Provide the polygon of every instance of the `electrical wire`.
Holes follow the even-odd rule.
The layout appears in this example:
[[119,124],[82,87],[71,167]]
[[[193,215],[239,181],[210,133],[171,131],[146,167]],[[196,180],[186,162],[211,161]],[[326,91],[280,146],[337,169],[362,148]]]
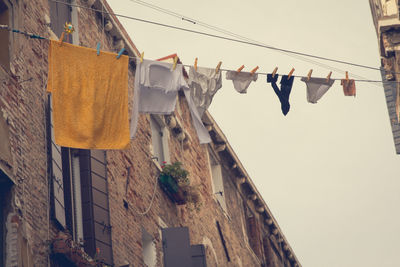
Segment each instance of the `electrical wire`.
[[235,39],[209,33],[197,31],[158,22],[147,20],[125,15],[108,12],[93,8],[75,4],[67,3],[61,1],[55,0],[50,0],[50,1],[70,6],[86,9],[92,10],[98,12],[116,16],[123,18],[129,19],[160,26],[174,29],[206,36],[225,40],[255,46],[264,48],[283,52],[322,60],[348,65],[356,67],[364,68],[374,70],[380,70],[380,68],[359,64],[346,61],[329,58],[300,52],[281,48],[271,46],[243,40]]
[[[249,38],[221,28],[183,15],[175,12],[147,2],[139,0],[128,0],[138,4],[169,15],[191,23],[197,25],[228,35],[243,40],[267,46],[272,46],[268,44]],[[345,71],[331,66],[302,56],[296,55],[281,51],[276,51],[280,53],[299,60],[319,66],[328,70],[335,70],[336,72],[345,73]],[[348,73],[357,78],[366,80],[368,79],[364,77],[350,72]]]

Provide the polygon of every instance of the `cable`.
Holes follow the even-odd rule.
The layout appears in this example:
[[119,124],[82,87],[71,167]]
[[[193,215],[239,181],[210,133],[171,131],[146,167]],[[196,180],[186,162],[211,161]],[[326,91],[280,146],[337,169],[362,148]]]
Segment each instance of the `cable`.
[[133,211],[139,215],[143,216],[147,214],[150,210],[152,206],[153,205],[157,190],[158,178],[159,177],[156,177],[156,181],[155,182],[153,194],[149,205],[147,209],[143,212],[139,212],[139,211],[133,208]]
[[66,5],[71,6],[92,10],[98,12],[102,12],[106,14],[117,16],[124,18],[138,21],[151,24],[183,31],[220,39],[226,40],[234,42],[246,44],[250,45],[264,48],[302,56],[309,57],[332,62],[349,65],[351,66],[369,69],[374,70],[380,70],[380,68],[359,64],[346,61],[339,60],[300,52],[270,46],[247,41],[240,40],[222,36],[193,30],[152,21],[119,14],[107,12],[92,8],[80,5],[62,2],[57,0],[50,0],[50,1]]
[[[167,14],[180,19],[191,23],[197,25],[225,34],[231,36],[244,40],[267,46],[271,46],[271,45],[264,43],[258,41],[232,32],[206,23],[189,17],[183,15],[167,9],[139,0],[128,0],[138,4],[147,7],[165,14]],[[334,70],[341,73],[345,74],[345,71],[316,61],[303,56],[295,55],[285,52],[279,51],[278,52],[296,59],[316,65],[329,70]],[[368,79],[364,77],[359,75],[349,72],[351,75],[360,79]]]
[[[7,25],[0,25],[0,29],[5,29],[14,33],[17,33],[22,34],[28,37],[36,39],[41,39],[50,40],[50,39],[37,35],[9,28]],[[369,80],[363,77],[359,76],[360,77],[364,79],[356,79],[353,81],[361,82],[380,83],[384,81],[380,80]],[[293,77],[298,78],[303,78],[307,76],[292,75]],[[265,77],[268,73],[257,72],[258,75],[265,75]],[[138,61],[138,58],[129,56],[130,59]],[[185,64],[177,64],[180,65],[188,67],[191,67],[191,65]],[[343,80],[340,78],[329,78],[332,80]],[[400,83],[400,82],[392,81],[386,81],[384,82],[396,83]],[[225,69],[219,69],[222,71],[231,71],[233,70]],[[32,80],[32,77],[28,79],[21,82],[23,82]],[[51,0],[49,1],[53,1],[55,0]]]

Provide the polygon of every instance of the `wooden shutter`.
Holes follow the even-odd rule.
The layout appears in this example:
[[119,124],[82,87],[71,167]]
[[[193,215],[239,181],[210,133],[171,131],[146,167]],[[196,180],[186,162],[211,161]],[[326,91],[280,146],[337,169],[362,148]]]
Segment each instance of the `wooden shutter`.
[[190,245],[189,232],[187,227],[180,227],[176,228],[162,228],[162,240],[164,256],[164,267],[188,267],[192,266],[191,248]]
[[[66,22],[71,22],[71,6],[62,3],[56,2],[51,1],[53,0],[49,0],[51,27],[52,30],[59,38],[64,30],[64,26]],[[70,3],[70,0],[58,0],[66,3]]]
[[100,150],[80,150],[81,185],[82,195],[82,206],[83,228],[85,243],[85,250],[89,255],[94,256],[96,252],[96,248],[100,249],[100,253],[99,258],[103,260],[106,264],[112,265],[113,261],[112,248],[111,232],[109,208],[107,181],[107,172],[105,152]]
[[205,249],[204,245],[200,244],[198,245],[192,245],[191,248],[192,266],[193,267],[207,267],[206,260]]
[[[51,97],[49,94],[48,101],[49,105],[48,106],[47,119],[49,158],[49,171],[51,179],[51,193],[52,197],[51,202],[53,216],[60,225],[64,228],[66,227],[66,219],[65,212],[66,208],[65,204],[67,204],[68,214],[71,212],[70,201],[71,200],[69,184],[63,182],[63,170],[68,176],[64,176],[64,177],[68,183],[69,171],[68,161],[63,163],[62,148],[55,144],[54,133],[52,119],[52,112]],[[71,7],[66,5],[49,0],[51,23],[51,28],[56,35],[60,36],[64,29],[64,23],[71,20]],[[68,228],[72,230],[72,221],[69,215],[68,222]],[[69,154],[64,151],[64,158],[69,159]],[[62,0],[69,4],[70,0]],[[64,192],[69,192],[69,193],[64,196]],[[67,164],[63,169],[63,165]],[[63,188],[65,184],[67,188]],[[66,198],[67,203],[64,202]]]
[[261,240],[260,226],[258,221],[256,217],[253,215],[252,217],[248,217],[247,220],[248,225],[249,241],[251,247],[257,256],[261,259],[262,259],[262,255]]
[[51,97],[49,94],[48,98],[47,121],[48,153],[49,169],[51,188],[51,198],[52,216],[64,229],[66,226],[65,210],[64,197],[64,192],[63,171],[62,164],[61,147],[55,144],[53,124],[52,121],[52,110]]

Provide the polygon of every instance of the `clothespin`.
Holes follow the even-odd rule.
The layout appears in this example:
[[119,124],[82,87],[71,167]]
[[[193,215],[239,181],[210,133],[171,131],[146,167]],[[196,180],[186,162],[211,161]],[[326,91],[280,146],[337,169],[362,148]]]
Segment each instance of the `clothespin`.
[[144,58],[144,51],[143,51],[140,56],[140,63],[142,63]]
[[311,75],[313,71],[313,69],[309,69],[311,70],[309,71],[307,77],[307,81],[309,81],[311,77]]
[[65,35],[66,34],[71,34],[75,31],[74,27],[71,22],[66,22],[64,26],[64,30],[61,35],[60,38],[60,43],[61,45],[64,39]]
[[99,57],[100,53],[100,47],[101,43],[99,41],[97,44],[97,54]]
[[272,77],[274,78],[278,69],[278,67],[275,67],[275,68],[272,73]]
[[289,73],[287,79],[289,80],[290,79],[292,75],[295,70],[293,67],[292,69]]
[[237,69],[237,71],[238,73],[242,71],[242,69],[246,66],[242,65],[241,67]]
[[176,68],[177,62],[178,62],[178,58],[176,55],[174,58],[173,66],[173,70],[177,69]]
[[119,59],[125,50],[125,48],[122,48],[118,53],[118,54],[116,58]]
[[194,68],[197,72],[197,67],[198,59],[196,56],[194,64]]
[[347,83],[349,79],[348,72],[347,70],[345,74],[346,76],[346,81]]
[[220,61],[217,66],[215,72],[217,75],[219,71],[222,63],[222,61]]
[[255,68],[251,70],[251,75],[253,75],[259,68],[259,66],[256,66]]
[[328,75],[326,79],[326,82],[329,82],[330,80],[330,76],[331,78],[332,70]]

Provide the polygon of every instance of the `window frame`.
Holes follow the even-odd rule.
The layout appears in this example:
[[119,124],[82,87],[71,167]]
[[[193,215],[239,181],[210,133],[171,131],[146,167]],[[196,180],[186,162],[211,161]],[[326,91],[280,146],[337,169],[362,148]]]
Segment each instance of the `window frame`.
[[[228,211],[226,203],[226,199],[224,181],[222,169],[222,166],[218,157],[215,152],[211,150],[209,147],[208,152],[208,159],[210,171],[211,182],[213,199],[216,201],[226,215],[228,215]],[[218,190],[221,189],[223,190]]]
[[[165,122],[161,116],[160,115],[150,114],[149,116],[149,120],[151,135],[151,150],[152,156],[153,161],[160,170],[161,170],[161,164],[162,166],[164,161],[170,163],[169,148],[169,132]],[[156,131],[160,133],[157,137],[161,146],[162,154],[162,158],[160,155],[159,156],[157,151],[155,151],[155,137],[153,133],[156,132]],[[159,130],[154,128],[159,128]]]
[[[12,36],[10,31],[2,31],[4,32],[0,32],[0,40],[4,40],[5,39],[8,44],[3,46],[3,45],[0,41],[0,50],[3,51],[7,51],[5,57],[4,55],[4,60],[1,55],[0,58],[0,70],[3,70],[1,71],[7,73],[10,71],[11,65],[12,40]],[[0,24],[5,24],[12,28],[14,26],[13,23],[13,6],[11,2],[7,0],[0,0]],[[7,23],[2,22],[2,17],[3,13],[1,11],[1,6],[4,5],[6,9],[4,10],[7,15]],[[1,35],[7,36],[7,38],[5,38]],[[2,62],[4,61],[2,60],[6,61],[8,62]],[[5,49],[6,47],[7,46],[7,49]]]

